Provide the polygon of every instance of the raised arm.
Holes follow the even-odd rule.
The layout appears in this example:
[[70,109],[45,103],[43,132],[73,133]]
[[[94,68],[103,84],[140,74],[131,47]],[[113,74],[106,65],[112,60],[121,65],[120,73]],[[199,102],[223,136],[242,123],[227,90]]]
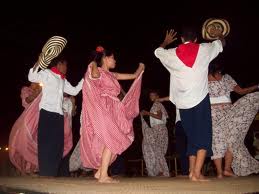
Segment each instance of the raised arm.
[[221,30],[215,28],[211,28],[210,31],[210,33],[214,35],[216,38],[217,36],[219,41],[220,40],[222,44],[223,48],[226,44],[226,42],[224,36],[222,34]]
[[171,71],[173,67],[172,67],[175,62],[174,52],[172,50],[174,49],[165,49],[165,47],[173,42],[177,39],[176,37],[177,33],[172,30],[168,31],[167,30],[165,38],[162,44],[159,45],[161,46],[157,48],[154,53],[155,55],[161,62],[166,68],[169,72]]
[[95,61],[93,61],[88,65],[91,65],[91,77],[96,79],[99,78],[100,78],[100,73],[98,69],[97,64]]
[[139,63],[139,66],[135,72],[136,73],[131,74],[117,73],[115,73],[116,78],[119,80],[130,80],[135,79],[139,76],[142,71],[144,71],[145,67],[146,66],[142,63]]
[[177,36],[176,38],[177,33],[178,32],[176,32],[172,29],[169,31],[167,30],[165,38],[162,44],[160,44],[160,47],[164,48],[168,45],[175,41],[176,39],[177,41]]
[[43,70],[42,70],[38,72],[39,66],[36,62],[34,66],[34,67],[29,70],[28,79],[31,82],[39,83],[43,83],[45,78],[45,74]]

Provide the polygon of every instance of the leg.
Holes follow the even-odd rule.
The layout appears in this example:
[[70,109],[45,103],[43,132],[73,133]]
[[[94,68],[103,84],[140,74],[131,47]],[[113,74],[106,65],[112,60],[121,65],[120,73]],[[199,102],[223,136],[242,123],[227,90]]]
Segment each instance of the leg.
[[158,132],[157,140],[156,145],[157,143],[156,150],[157,155],[156,156],[159,167],[161,171],[162,176],[168,177],[170,176],[168,167],[165,156],[167,152],[168,146],[168,131],[166,127],[167,126],[162,126],[164,127],[158,127],[157,134]]
[[[101,167],[103,166],[100,166],[94,173],[94,177],[97,179],[99,179],[101,174]],[[109,165],[111,163],[112,157],[110,157],[110,160]],[[107,173],[108,175],[108,171],[107,169]],[[109,166],[108,167],[109,169]]]
[[44,110],[43,109],[40,111],[40,115],[38,131],[38,151],[39,171],[39,175],[42,176],[57,176],[60,163],[60,162],[62,158],[64,146],[64,121],[63,116],[56,113],[52,113]]
[[180,109],[180,115],[182,122],[183,127],[187,136],[188,145],[187,146],[187,155],[192,156],[196,155],[196,162],[194,157],[190,158],[195,161],[194,170],[193,167],[193,161],[190,165],[190,173],[192,181],[200,181],[205,179],[201,174],[201,170],[206,156],[210,157],[212,154],[211,145],[212,141],[211,110],[210,106],[209,95],[207,95],[199,104],[192,108],[188,109]]
[[231,150],[227,150],[225,156],[225,162],[224,173],[223,171],[224,176],[235,177],[235,175],[232,170],[231,167],[232,162],[233,160],[233,156],[231,152],[229,151]]
[[188,175],[189,170],[188,157],[186,156],[187,148],[187,138],[185,134],[184,130],[182,126],[181,121],[178,121],[175,126],[176,145],[176,149],[177,153],[180,157],[181,171],[183,176],[184,175]]
[[223,174],[222,169],[222,158],[217,158],[219,159],[214,159],[214,163],[216,167],[217,173],[217,178],[221,179],[222,178],[223,178],[222,172]]
[[63,177],[68,177],[70,176],[69,167],[69,162],[70,154],[68,154],[61,160],[59,168],[58,176]]
[[112,155],[111,151],[107,148],[105,147],[102,154],[102,158],[100,170],[100,176],[98,180],[98,182],[103,183],[116,183],[119,182],[115,180],[108,176],[108,169],[111,159]]
[[207,151],[203,149],[201,149],[197,151],[197,156],[194,169],[193,172],[193,174],[191,180],[194,181],[206,181],[206,179],[203,179],[205,178],[201,175],[201,171],[206,155],[206,153]]
[[196,156],[192,155],[190,156],[189,157],[189,168],[190,166],[189,171],[189,178],[192,178],[194,169],[195,167],[196,160]]

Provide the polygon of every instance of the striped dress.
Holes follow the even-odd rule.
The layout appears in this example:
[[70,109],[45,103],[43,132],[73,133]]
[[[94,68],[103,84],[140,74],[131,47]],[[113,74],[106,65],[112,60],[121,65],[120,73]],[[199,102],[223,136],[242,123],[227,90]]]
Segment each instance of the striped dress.
[[142,74],[135,80],[130,89],[122,101],[119,100],[117,96],[120,94],[121,88],[114,74],[99,68],[100,74],[100,78],[96,79],[91,78],[91,67],[90,65],[87,72],[86,72],[82,91],[83,93],[82,111],[81,116],[81,128],[80,149],[82,165],[87,168],[99,169],[101,162],[102,150],[106,147],[112,152],[112,163],[116,158],[116,156],[126,150],[130,146],[134,139],[133,124],[133,120],[139,113],[139,101],[141,86]]

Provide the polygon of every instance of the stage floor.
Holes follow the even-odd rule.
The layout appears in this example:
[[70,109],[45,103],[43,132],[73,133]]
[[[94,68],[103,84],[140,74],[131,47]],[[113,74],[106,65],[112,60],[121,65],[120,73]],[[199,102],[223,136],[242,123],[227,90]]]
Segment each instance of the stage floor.
[[25,177],[0,177],[0,193],[23,193],[30,194],[36,192],[27,192],[30,191],[34,191],[43,193],[60,194],[94,194],[98,193],[103,194],[155,194],[177,194],[181,193],[187,194],[191,193],[192,194],[222,194],[226,193],[230,194],[245,193],[252,193],[259,192],[259,176],[249,176],[251,177],[230,178],[226,178],[222,180],[218,180],[213,177],[210,182],[192,182],[187,179],[189,178],[118,178],[121,182],[117,184],[99,184],[92,178],[47,178]]

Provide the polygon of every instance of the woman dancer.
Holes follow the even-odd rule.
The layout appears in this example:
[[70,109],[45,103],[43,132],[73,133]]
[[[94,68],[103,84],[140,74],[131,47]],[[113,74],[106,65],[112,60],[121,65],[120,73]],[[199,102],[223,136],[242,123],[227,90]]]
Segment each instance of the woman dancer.
[[[222,69],[219,65],[211,64],[209,68],[209,73],[208,77],[209,81],[209,90],[211,105],[212,116],[213,134],[212,146],[213,152],[212,158],[217,169],[217,178],[223,178],[223,176],[245,176],[250,174],[259,172],[259,162],[250,155],[244,144],[244,140],[248,130],[255,116],[259,109],[259,92],[253,92],[258,89],[258,84],[247,88],[241,88],[229,74],[222,75]],[[244,96],[232,105],[229,93],[233,91]],[[225,158],[224,172],[222,169],[222,158]]]
[[[147,167],[148,175],[153,176],[161,175],[162,176],[169,177],[169,170],[166,162],[165,155],[167,151],[168,145],[168,131],[166,125],[167,120],[168,116],[167,112],[163,105],[159,102],[157,102],[159,96],[157,91],[152,91],[149,93],[149,97],[153,104],[150,111],[141,110],[141,114],[143,138],[142,147],[144,159]],[[150,116],[150,128],[146,122],[143,118],[143,116]]]
[[[138,68],[134,74],[123,74],[110,72],[116,65],[116,61],[112,52],[105,50],[101,47],[97,47],[93,60],[89,65],[88,69],[85,75],[83,90],[82,119],[80,146],[80,150],[83,167],[97,169],[95,176],[100,183],[116,183],[117,181],[108,176],[108,166],[115,160],[116,156],[126,150],[131,144],[134,138],[132,122],[139,112],[139,98],[140,94],[142,73],[144,69],[144,64],[140,63]],[[135,79],[135,80],[126,96],[120,101],[117,96],[120,94],[120,86],[117,80],[131,80]]]

